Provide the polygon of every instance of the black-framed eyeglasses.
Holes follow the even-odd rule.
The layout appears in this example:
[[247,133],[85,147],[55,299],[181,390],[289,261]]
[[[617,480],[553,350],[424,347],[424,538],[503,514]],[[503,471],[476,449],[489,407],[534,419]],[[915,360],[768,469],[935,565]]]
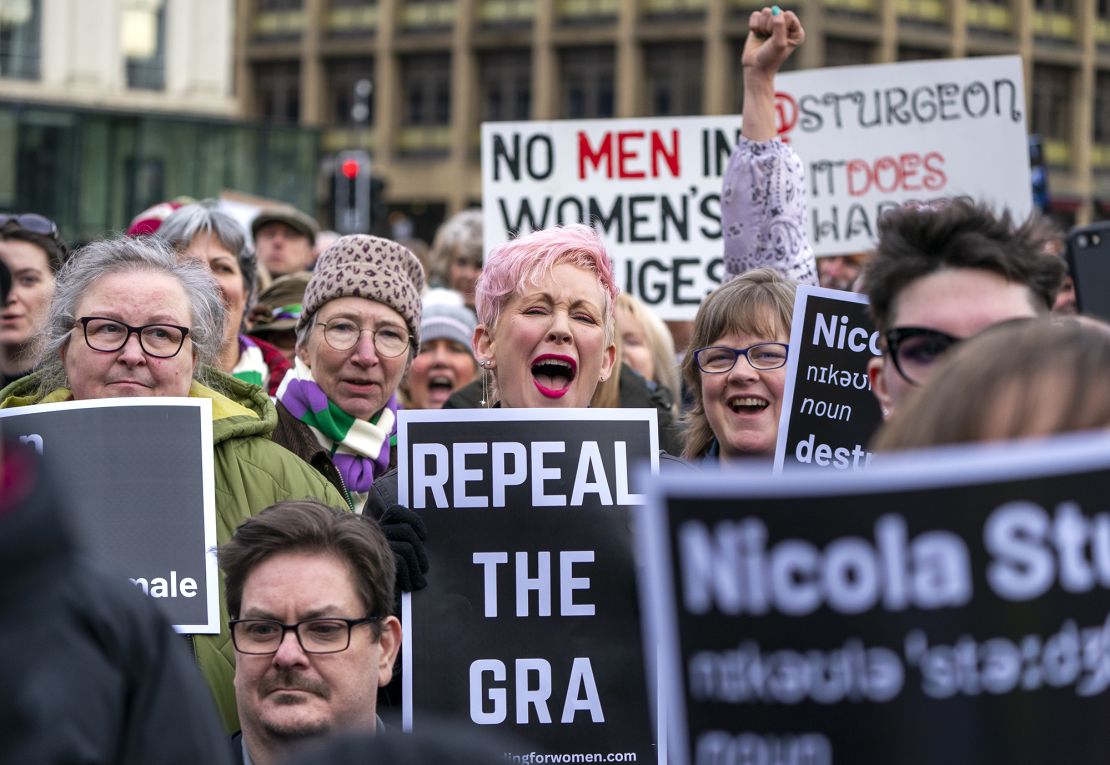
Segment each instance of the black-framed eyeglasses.
[[338,351],[347,351],[355,346],[364,332],[371,332],[374,348],[378,355],[391,358],[402,355],[409,347],[411,339],[406,330],[392,325],[384,325],[376,329],[362,328],[349,319],[339,318],[316,323],[324,327],[324,337],[329,346]]
[[124,347],[132,334],[138,335],[141,350],[151,357],[164,359],[174,357],[179,353],[190,330],[182,326],[160,323],[146,325],[135,327],[114,319],[93,316],[77,319],[83,328],[83,336],[88,347],[96,351],[105,352],[117,351]]
[[34,213],[26,213],[22,214],[0,214],[0,229],[13,222],[21,228],[32,233],[48,236],[58,236],[58,228],[55,222],[41,215]]
[[303,652],[311,654],[325,654],[341,652],[349,648],[352,628],[362,624],[375,624],[381,620],[381,616],[369,616],[358,619],[331,617],[306,619],[293,624],[283,624],[279,621],[267,619],[251,619],[229,620],[234,649],[243,654],[264,655],[276,653],[288,631],[293,631]]
[[935,329],[920,327],[898,327],[885,331],[884,336],[888,352],[896,369],[903,379],[913,385],[920,385],[927,380],[936,362],[954,346],[963,341],[963,339]]
[[779,368],[786,364],[788,353],[788,344],[775,342],[766,342],[739,349],[725,346],[707,346],[694,351],[695,362],[702,373],[717,374],[729,372],[735,365],[740,356],[744,356],[754,369],[764,371]]

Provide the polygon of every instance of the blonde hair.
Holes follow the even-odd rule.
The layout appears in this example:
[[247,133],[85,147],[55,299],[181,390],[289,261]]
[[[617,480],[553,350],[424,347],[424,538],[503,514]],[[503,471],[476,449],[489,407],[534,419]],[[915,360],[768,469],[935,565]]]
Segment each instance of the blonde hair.
[[[652,356],[654,368],[654,382],[669,389],[675,399],[671,413],[677,417],[679,412],[678,400],[681,396],[678,368],[676,364],[674,343],[670,333],[663,321],[636,297],[623,292],[617,295],[616,305],[618,310],[624,308],[639,323]],[[622,350],[618,346],[618,359]]]

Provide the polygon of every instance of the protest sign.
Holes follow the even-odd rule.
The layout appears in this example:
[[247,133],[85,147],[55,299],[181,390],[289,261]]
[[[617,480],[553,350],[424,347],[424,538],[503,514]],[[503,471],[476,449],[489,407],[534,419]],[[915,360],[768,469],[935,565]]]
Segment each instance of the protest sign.
[[574,761],[663,761],[655,745],[640,636],[628,510],[643,501],[630,482],[632,467],[658,462],[655,410],[498,409],[399,413],[399,493],[401,502],[420,513],[428,528],[429,587],[403,599],[404,727],[418,731],[429,718],[446,717],[486,730],[500,730],[555,755],[623,758]]
[[[818,255],[854,252],[873,246],[880,212],[903,202],[966,194],[1008,208],[1020,219],[1032,209],[1021,58],[1010,56],[850,67],[787,73],[777,77],[779,130],[805,163],[809,203],[808,236]],[[720,192],[728,158],[741,133],[739,115],[602,120],[482,123],[483,230],[486,251],[515,235],[561,223],[591,222],[601,231],[614,259],[618,283],[666,319],[692,319],[700,300],[724,278]]]
[[1020,763],[1103,763],[1110,757],[1110,743],[1102,722],[1110,712],[1110,518],[1104,496],[1110,476],[1110,436],[1083,434],[999,447],[962,447],[879,459],[868,471],[835,475],[825,471],[742,483],[729,474],[661,477],[649,487],[649,505],[636,514],[646,573],[640,594],[662,652],[661,682],[670,722],[671,755],[677,764],[724,765],[753,762],[873,765]]
[[775,456],[775,472],[806,468],[823,468],[837,471],[862,469],[870,463],[872,456],[866,446],[881,423],[881,410],[871,390],[867,369],[869,360],[880,353],[878,332],[873,329],[866,297],[854,293],[800,285],[795,302],[782,407]]
[[93,559],[127,577],[159,604],[178,632],[200,634],[219,633],[219,596],[215,554],[208,551],[216,545],[215,499],[210,401],[179,398],[119,398],[39,405],[0,410],[0,422],[5,438],[21,441],[38,450],[50,475],[61,483],[81,545]]
[[806,164],[810,241],[818,255],[869,250],[878,234],[877,222],[883,212],[909,201],[925,202],[943,197],[966,195],[1009,210],[1020,221],[1033,210],[1022,64],[1019,55],[846,67],[781,74],[776,83],[780,135],[792,145]]

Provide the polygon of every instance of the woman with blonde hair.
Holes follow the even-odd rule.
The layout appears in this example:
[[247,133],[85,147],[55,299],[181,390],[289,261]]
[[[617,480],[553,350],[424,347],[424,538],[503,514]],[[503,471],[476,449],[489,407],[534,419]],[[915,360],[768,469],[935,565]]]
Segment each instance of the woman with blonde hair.
[[672,415],[678,416],[677,397],[679,393],[679,377],[675,359],[674,342],[666,326],[642,301],[627,293],[620,293],[617,298],[616,316],[620,354],[623,362],[640,374],[656,389],[664,389],[671,402]]

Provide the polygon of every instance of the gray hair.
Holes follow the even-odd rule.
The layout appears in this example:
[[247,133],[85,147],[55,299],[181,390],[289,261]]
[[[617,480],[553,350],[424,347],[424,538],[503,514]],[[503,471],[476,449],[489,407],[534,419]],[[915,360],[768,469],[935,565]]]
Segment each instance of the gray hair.
[[195,367],[194,378],[204,382],[205,367],[215,364],[221,345],[226,312],[216,283],[208,268],[195,261],[181,261],[165,243],[152,237],[138,238],[121,236],[90,243],[72,255],[57,275],[55,292],[47,317],[45,333],[39,347],[38,364],[41,370],[40,392],[45,393],[68,384],[60,352],[71,339],[78,305],[90,289],[103,277],[123,273],[163,273],[177,280],[182,286],[190,307],[192,327],[189,334],[198,363]]
[[206,233],[213,237],[236,258],[241,272],[246,296],[245,313],[249,312],[256,296],[257,280],[257,262],[255,254],[248,241],[244,227],[231,215],[217,208],[218,201],[209,199],[179,208],[166,218],[154,235],[178,252],[185,251],[199,234]]
[[452,216],[439,227],[433,240],[431,259],[431,270],[444,285],[448,283],[451,263],[459,254],[475,261],[480,269],[484,261],[483,224],[481,209],[470,208],[459,212]]

